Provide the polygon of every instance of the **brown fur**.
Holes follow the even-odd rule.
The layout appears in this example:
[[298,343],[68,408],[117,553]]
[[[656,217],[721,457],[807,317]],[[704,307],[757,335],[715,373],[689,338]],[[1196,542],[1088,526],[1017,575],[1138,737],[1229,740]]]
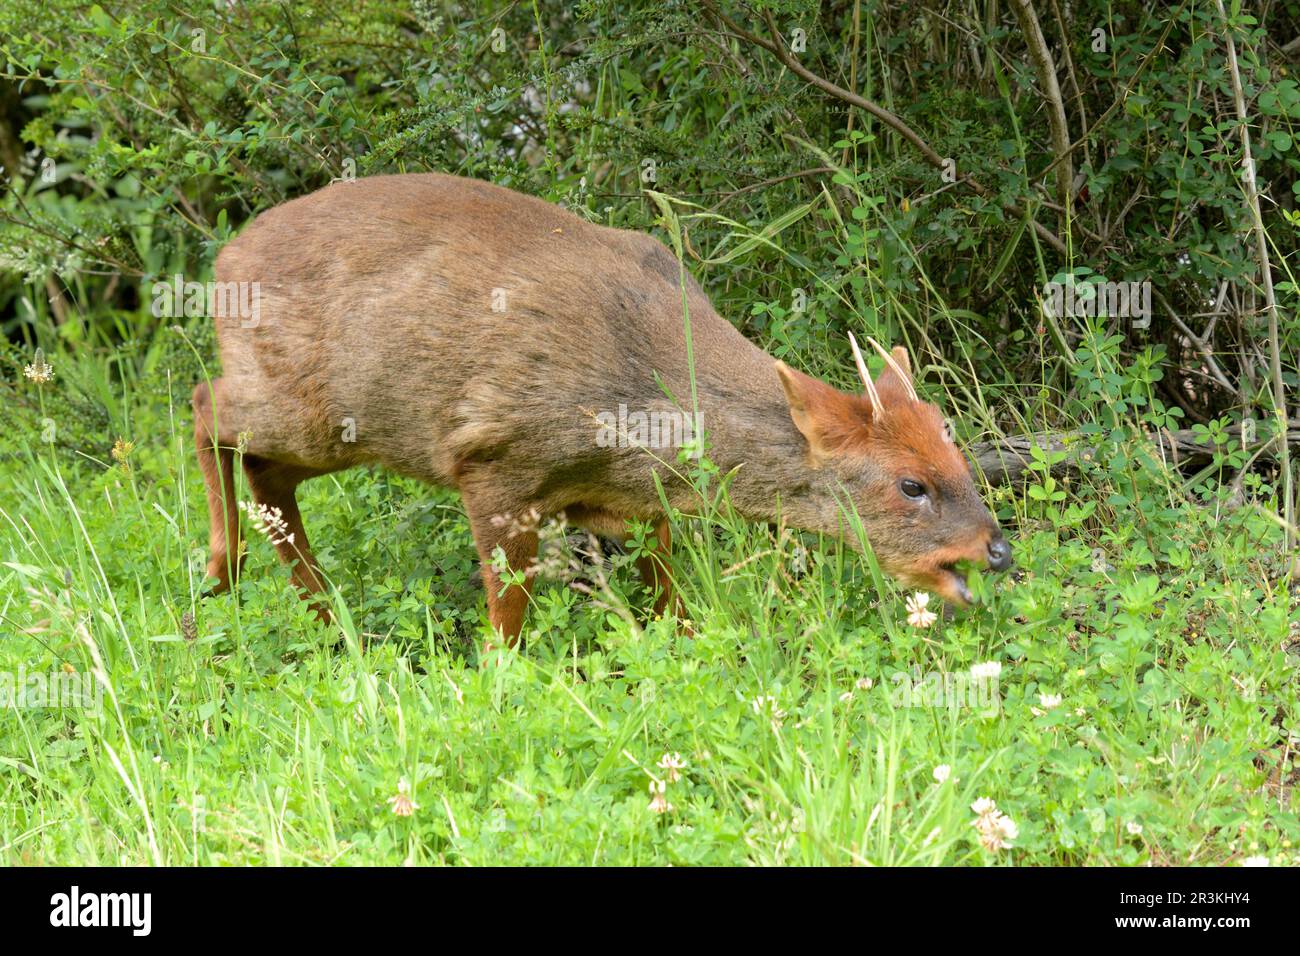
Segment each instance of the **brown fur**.
[[[489,560],[499,545],[513,568],[528,570],[537,550],[536,535],[501,516],[556,515],[597,531],[619,533],[627,517],[656,521],[663,550],[669,545],[655,473],[674,506],[690,506],[692,492],[674,479],[675,451],[599,446],[597,412],[677,410],[660,383],[687,409],[691,395],[677,260],[661,243],[643,234],[594,225],[543,201],[475,180],[430,174],[376,177],[338,184],[270,209],[221,251],[216,280],[260,283],[260,317],[250,328],[237,316],[216,318],[224,375],[195,391],[196,441],[212,514],[210,572],[223,590],[237,573],[241,553],[230,449],[244,435],[244,465],[255,500],[282,510],[295,541],[278,547],[300,588],[315,594],[323,587],[294,499],[295,486],[306,478],[370,462],[461,492],[483,566],[490,621],[509,640],[517,639],[529,594],[516,586],[504,593]],[[730,498],[743,515],[765,521],[780,513],[794,527],[839,534],[843,490],[859,509],[874,550],[888,571],[953,599],[960,596],[945,566],[962,557],[980,562],[998,529],[977,496],[962,455],[944,438],[942,417],[934,407],[911,401],[892,370],[877,382],[884,411],[775,362],[714,311],[697,283],[685,277],[701,418],[715,463],[734,474]],[[935,514],[920,514],[896,489],[901,475],[936,483]],[[664,564],[648,559],[641,568],[664,610],[673,598]],[[506,311],[493,311],[493,289],[505,289]],[[347,420],[355,422],[355,442],[342,441]]]

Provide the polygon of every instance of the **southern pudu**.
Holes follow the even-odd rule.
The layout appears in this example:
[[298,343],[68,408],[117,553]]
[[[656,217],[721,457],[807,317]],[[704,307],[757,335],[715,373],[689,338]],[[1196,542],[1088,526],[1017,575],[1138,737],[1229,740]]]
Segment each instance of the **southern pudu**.
[[[272,538],[295,583],[325,615],[324,578],[308,544],[294,489],[305,479],[372,463],[460,492],[482,564],[490,624],[506,642],[517,642],[529,597],[538,542],[534,518],[556,516],[599,535],[622,535],[630,517],[655,523],[658,548],[637,562],[659,613],[677,605],[665,562],[671,540],[655,475],[674,509],[695,503],[672,449],[648,450],[634,442],[598,441],[599,419],[622,407],[650,415],[694,413],[682,300],[688,310],[697,403],[711,458],[730,478],[729,500],[744,517],[817,532],[845,534],[845,510],[854,507],[883,570],[961,606],[972,598],[959,562],[1001,570],[1011,565],[1011,549],[984,503],[938,408],[917,398],[906,350],[877,348],[886,364],[873,381],[855,341],[850,344],[865,392],[848,394],[772,358],[721,317],[665,245],[645,234],[595,225],[548,202],[474,179],[412,173],[339,182],[266,211],[219,253],[216,283],[253,283],[256,313],[216,316],[223,375],[193,390],[196,443],[211,515],[209,573],[217,593],[230,587],[243,559],[234,471],[237,448],[252,499],[281,520]],[[491,561],[496,548],[527,582],[505,588]]]

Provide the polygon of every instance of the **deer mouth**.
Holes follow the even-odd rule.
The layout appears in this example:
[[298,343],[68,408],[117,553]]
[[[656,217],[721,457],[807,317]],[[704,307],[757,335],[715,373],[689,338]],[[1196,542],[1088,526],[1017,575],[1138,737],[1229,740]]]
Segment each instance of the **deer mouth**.
[[912,587],[924,589],[957,607],[964,607],[974,604],[976,600],[967,582],[968,570],[979,568],[978,563],[968,558],[955,558],[949,561],[891,571],[899,580]]
[[939,587],[938,589],[940,596],[962,606],[970,605],[974,599],[967,582],[965,573],[958,569],[954,563],[942,565],[938,568]]

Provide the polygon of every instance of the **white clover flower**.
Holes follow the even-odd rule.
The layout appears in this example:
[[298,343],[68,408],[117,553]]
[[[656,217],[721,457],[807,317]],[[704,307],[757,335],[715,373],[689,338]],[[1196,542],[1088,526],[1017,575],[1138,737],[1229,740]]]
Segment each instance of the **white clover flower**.
[[665,772],[665,776],[668,783],[675,783],[681,779],[681,770],[687,768],[679,753],[669,753],[665,752],[656,765]]
[[1008,841],[1016,839],[1019,835],[1018,826],[1008,817],[1004,815],[1000,815],[996,821],[996,825],[997,829],[1004,841]]
[[981,845],[989,852],[994,852],[1012,847],[1010,842],[1019,836],[1018,827],[1015,822],[1001,812],[991,798],[983,797],[975,801],[970,807],[978,816],[971,824],[978,832]]
[[915,592],[906,599],[906,608],[908,612],[907,622],[914,628],[929,628],[937,619],[937,615],[927,609],[930,597],[927,592]]
[[951,774],[951,769],[950,765],[944,764],[939,764],[933,770],[933,776],[936,782],[941,784],[948,780]]
[[869,691],[873,686],[872,678],[864,677],[856,680],[854,687],[840,694],[838,699],[842,702],[846,702],[850,700],[856,691]]
[[653,813],[660,814],[671,812],[674,808],[666,799],[665,795],[666,785],[664,781],[650,780],[648,788],[652,798],[648,808]]
[[418,804],[413,801],[410,796],[410,788],[407,779],[403,777],[398,781],[398,793],[386,800],[391,806],[392,813],[397,816],[411,816],[415,810],[419,808]]

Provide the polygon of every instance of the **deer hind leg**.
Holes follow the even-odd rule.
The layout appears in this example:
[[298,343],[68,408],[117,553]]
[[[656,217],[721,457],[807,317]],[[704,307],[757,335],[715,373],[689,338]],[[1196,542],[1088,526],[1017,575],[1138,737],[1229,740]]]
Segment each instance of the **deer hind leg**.
[[[535,577],[539,539],[536,526],[540,518],[529,515],[527,507],[514,509],[499,507],[491,497],[468,491],[462,486],[462,494],[481,564],[490,625],[511,648],[517,645]],[[504,553],[508,570],[524,572],[523,584],[511,584],[507,587],[494,567],[494,553],[499,546]],[[495,646],[489,641],[484,650],[489,651]]]
[[[303,480],[327,473],[334,469],[309,467],[282,463],[262,456],[244,455],[243,466],[253,500],[272,514],[278,509],[278,526],[265,528],[282,562],[291,567],[292,583],[308,598],[325,592],[325,582],[319,566],[310,548],[296,497],[296,488]],[[312,601],[312,608],[322,621],[327,623],[330,618],[327,601],[322,599]]]
[[657,546],[654,552],[642,554],[636,561],[637,568],[646,586],[656,597],[653,612],[655,616],[663,615],[670,606],[678,617],[684,617],[682,604],[676,596],[666,562],[671,550],[671,529],[666,519],[659,522],[655,529]]
[[234,435],[229,433],[229,420],[223,421],[220,412],[222,391],[220,378],[209,383],[199,383],[192,395],[196,451],[205,486],[210,518],[208,577],[217,580],[208,593],[218,594],[228,590],[237,578],[243,559],[243,551],[235,492],[233,451]]

